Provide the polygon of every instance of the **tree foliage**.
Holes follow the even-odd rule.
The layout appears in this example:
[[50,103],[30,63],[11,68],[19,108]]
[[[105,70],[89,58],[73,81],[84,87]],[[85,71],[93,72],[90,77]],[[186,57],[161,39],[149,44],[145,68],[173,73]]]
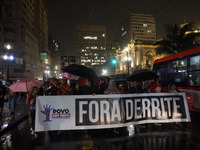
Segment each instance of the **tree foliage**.
[[180,26],[176,25],[171,25],[169,24],[165,26],[166,34],[166,36],[156,42],[155,45],[157,46],[156,51],[157,54],[173,54],[192,48],[198,46],[198,45],[194,43],[195,39],[200,36],[200,33],[196,32],[194,32],[193,25],[194,27],[193,23],[187,23]]

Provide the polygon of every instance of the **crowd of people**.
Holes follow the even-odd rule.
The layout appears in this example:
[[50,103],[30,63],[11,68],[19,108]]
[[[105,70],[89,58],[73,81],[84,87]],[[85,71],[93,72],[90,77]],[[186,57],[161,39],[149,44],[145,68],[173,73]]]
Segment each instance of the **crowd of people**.
[[[61,78],[63,79],[58,79],[54,77],[53,77],[44,82],[43,84],[39,89],[37,86],[33,86],[30,91],[27,92],[26,100],[26,104],[28,109],[29,122],[31,127],[31,132],[34,136],[34,132],[35,108],[36,100],[37,96],[62,95],[85,95],[108,94],[118,94],[141,93],[157,93],[162,92],[162,88],[159,77],[158,77],[153,80],[147,81],[143,81],[123,82],[117,86],[115,81],[113,79],[107,80],[99,80],[101,81],[94,79],[90,80],[84,77],[81,77],[77,80],[69,80],[65,77]],[[16,101],[20,96],[20,94],[13,92],[8,88],[7,88],[3,85],[1,81],[0,82],[0,115],[2,115],[3,108],[3,104],[5,99],[5,96],[8,95],[8,99],[9,105],[10,115],[14,116],[15,114]],[[177,92],[175,85],[171,84],[169,86],[169,92]],[[7,87],[12,84],[10,83],[12,82],[7,82]]]

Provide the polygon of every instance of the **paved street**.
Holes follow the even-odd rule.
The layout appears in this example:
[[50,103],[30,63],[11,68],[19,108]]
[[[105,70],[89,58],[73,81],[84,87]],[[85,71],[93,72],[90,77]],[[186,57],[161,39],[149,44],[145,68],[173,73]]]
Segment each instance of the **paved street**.
[[189,150],[193,149],[197,150],[200,149],[200,139],[196,137],[191,133],[187,131],[176,130],[172,128],[167,125],[163,125],[160,129],[154,130],[150,132],[145,130],[137,133],[132,136],[119,136],[115,135],[115,137],[104,137],[101,135],[92,138],[92,140],[86,140],[82,141],[77,139],[77,135],[81,132],[79,131],[66,131],[62,133],[58,134],[51,132],[51,137],[53,134],[53,139],[50,139],[48,132],[40,133],[39,138],[35,139],[30,135],[29,128],[27,120],[22,123],[16,128],[12,130],[1,138],[2,143],[1,144],[1,149],[9,149],[13,150],[15,149],[20,150],[25,149],[29,150],[33,149],[40,150],[46,149],[51,150],[59,149],[60,150],[64,149],[71,150],[77,150],[82,149],[86,146],[90,145],[96,150],[130,150],[134,149],[141,150],[173,150],[171,149],[178,150]]

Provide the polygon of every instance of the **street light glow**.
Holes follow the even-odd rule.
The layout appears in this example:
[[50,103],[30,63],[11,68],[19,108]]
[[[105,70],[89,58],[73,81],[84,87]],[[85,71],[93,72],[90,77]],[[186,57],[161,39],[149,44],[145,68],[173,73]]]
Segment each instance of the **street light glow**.
[[13,60],[14,58],[12,55],[8,56],[9,55],[4,55],[3,58],[5,60]]
[[9,58],[7,57],[9,56],[5,55],[3,56],[4,60],[7,60]]
[[11,49],[11,45],[8,44],[6,47],[9,51]]
[[9,58],[9,60],[13,60],[15,58],[11,55]]
[[125,56],[124,59],[126,61],[131,61],[131,57],[129,56],[130,57]]
[[125,51],[129,51],[129,47],[127,47],[126,46]]
[[102,75],[106,75],[107,74],[107,70],[102,70]]

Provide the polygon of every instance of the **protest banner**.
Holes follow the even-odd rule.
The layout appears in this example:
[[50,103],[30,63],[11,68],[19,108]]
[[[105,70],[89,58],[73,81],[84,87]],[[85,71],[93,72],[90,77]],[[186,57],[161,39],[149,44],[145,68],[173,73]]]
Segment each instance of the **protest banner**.
[[186,98],[185,93],[146,93],[144,94],[127,94],[105,95],[94,95],[59,96],[38,96],[36,103],[36,110],[35,131],[65,130],[91,129],[108,128],[113,128],[139,124],[146,123],[158,123],[181,122],[190,122],[190,116],[189,112]]

